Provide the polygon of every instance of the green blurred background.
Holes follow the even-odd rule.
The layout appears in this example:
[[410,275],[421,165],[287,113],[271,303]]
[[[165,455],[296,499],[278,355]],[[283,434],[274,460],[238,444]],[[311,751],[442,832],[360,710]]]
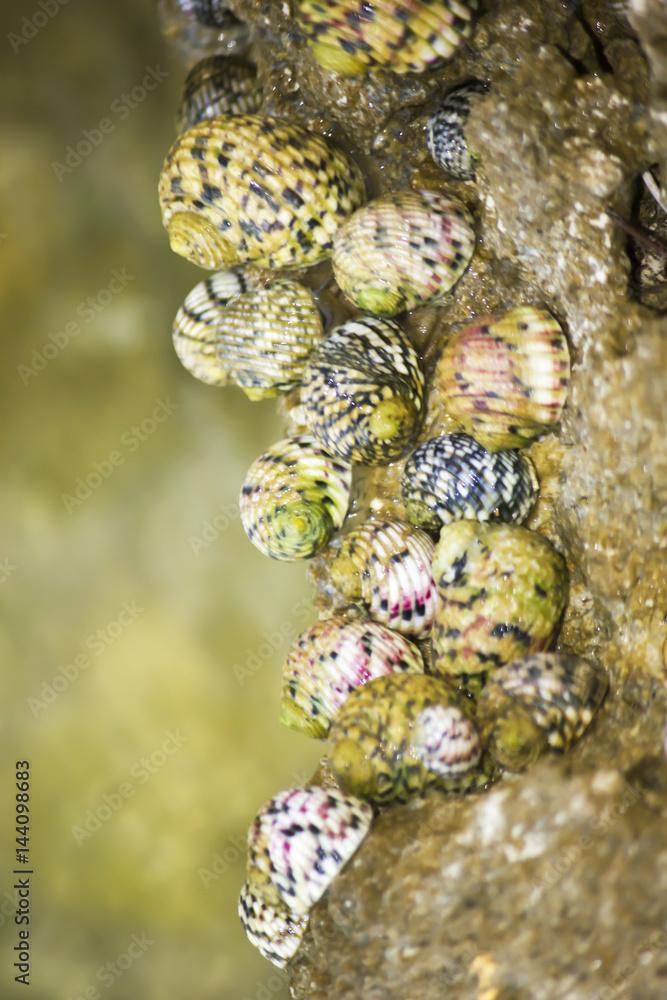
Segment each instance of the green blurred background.
[[[287,996],[281,976],[248,945],[236,917],[236,897],[243,878],[245,832],[259,805],[274,792],[309,775],[319,748],[279,728],[280,663],[290,641],[312,618],[303,567],[268,562],[246,541],[235,512],[239,486],[250,460],[282,433],[273,403],[251,404],[236,390],[220,391],[199,384],[181,368],[171,348],[170,325],[181,298],[204,274],[171,255],[160,222],[155,189],[162,159],[174,135],[174,116],[185,67],[163,41],[152,0],[2,1],[2,153],[0,157],[0,285],[2,297],[2,528],[0,564],[3,789],[0,998],[26,994],[13,980],[13,761],[28,758],[32,769],[32,998],[137,998],[265,1000]],[[149,69],[154,89],[141,91]]]

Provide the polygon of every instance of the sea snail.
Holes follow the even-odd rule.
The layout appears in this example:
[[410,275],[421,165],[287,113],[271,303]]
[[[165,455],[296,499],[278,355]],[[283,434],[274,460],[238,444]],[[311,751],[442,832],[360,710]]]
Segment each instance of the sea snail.
[[232,56],[214,55],[205,58],[196,63],[189,72],[184,83],[177,118],[177,132],[181,133],[190,127],[202,121],[229,114],[252,114],[259,111],[262,100],[262,92],[258,82],[256,69],[252,64]]
[[448,94],[439,108],[430,118],[427,125],[427,144],[430,155],[436,164],[447,173],[458,180],[472,180],[475,176],[475,165],[478,158],[476,153],[470,149],[465,134],[465,127],[472,106],[484,96],[487,90],[487,86],[477,80],[455,89]]

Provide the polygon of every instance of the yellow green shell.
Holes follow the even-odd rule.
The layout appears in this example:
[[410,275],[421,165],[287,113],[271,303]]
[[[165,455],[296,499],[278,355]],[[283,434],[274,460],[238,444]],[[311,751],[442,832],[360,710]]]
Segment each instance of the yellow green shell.
[[304,372],[301,395],[305,419],[311,431],[329,452],[349,461],[372,465],[388,463],[402,454],[415,436],[419,424],[423,402],[424,380],[417,355],[409,340],[396,322],[369,317],[351,320],[334,329],[313,353]]
[[482,752],[480,740],[475,726],[446,684],[440,679],[423,675],[392,674],[369,682],[351,693],[331,725],[328,758],[333,774],[344,791],[379,804],[404,800],[434,790],[446,792],[464,791],[485,783],[486,779],[478,770]]
[[232,115],[201,122],[181,134],[168,153],[160,178],[159,193],[163,224],[168,232],[172,250],[203,268],[214,269],[252,261],[266,268],[294,268],[314,264],[329,255],[333,245],[333,237],[342,221],[364,202],[364,182],[359,168],[344,154],[302,127],[255,115]]
[[332,582],[338,593],[348,602],[362,601],[372,619],[404,635],[419,637],[427,636],[432,626],[437,602],[437,594],[431,568],[435,544],[424,531],[397,520],[370,520],[332,542],[329,568]]
[[477,0],[396,0],[370,3],[365,0],[301,0],[298,10],[299,23],[304,31],[317,61],[325,68],[347,75],[363,73],[369,67],[380,66],[401,74],[412,72],[418,73],[435,66],[449,58],[472,33],[474,18],[478,5]]
[[177,128],[178,134],[202,121],[229,114],[252,114],[259,110],[262,100],[262,92],[258,82],[256,68],[248,62],[230,56],[214,55],[201,60],[194,65],[185,79],[177,118]]
[[443,675],[485,675],[517,659],[546,648],[554,636],[567,599],[568,577],[564,560],[545,537],[523,527],[507,524],[486,524],[469,521],[458,521],[443,528],[434,552],[433,573],[438,589],[439,602],[432,634],[435,673]]
[[475,240],[472,217],[463,205],[435,191],[418,191],[406,190],[391,193],[376,199],[354,213],[335,235],[332,262],[336,281],[349,300],[362,310],[379,315],[392,316],[436,300],[449,292],[465,271],[473,255]]
[[183,366],[193,375],[206,384],[217,386],[227,385],[230,380],[227,369],[220,363],[217,353],[217,331],[221,313],[231,299],[247,290],[248,285],[243,275],[239,272],[229,270],[216,273],[198,284],[188,293],[174,320],[172,334],[175,351]]
[[238,903],[238,915],[250,943],[259,950],[260,954],[279,968],[284,968],[297,951],[308,924],[308,917],[295,914],[279,902],[268,903],[262,892],[246,881],[241,890]]
[[567,751],[589,726],[608,690],[608,678],[603,668],[597,664],[575,656],[552,653],[538,653],[502,667],[491,676],[478,701],[478,719],[484,742],[494,760],[501,766],[514,771],[523,769],[545,750]]
[[317,623],[302,633],[291,648],[283,668],[282,703],[281,721],[290,728],[316,738],[325,738],[332,720],[352,690],[376,677],[395,672],[423,673],[424,665],[421,652],[404,637],[377,622],[349,621],[336,616]]
[[311,435],[301,435],[282,439],[257,458],[247,473],[240,495],[240,514],[243,527],[251,542],[262,552],[271,558],[289,561],[310,558],[320,550],[344,521],[350,500],[351,465],[327,454]]
[[435,380],[449,414],[457,420],[463,429],[490,451],[524,446],[556,425],[560,418],[567,397],[570,375],[570,362],[567,341],[557,321],[546,310],[524,305],[501,316],[481,319],[461,330],[448,341],[437,366]]

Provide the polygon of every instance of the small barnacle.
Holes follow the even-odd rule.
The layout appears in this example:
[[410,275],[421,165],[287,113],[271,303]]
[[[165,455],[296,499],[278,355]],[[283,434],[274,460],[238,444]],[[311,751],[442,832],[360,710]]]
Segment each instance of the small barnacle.
[[567,341],[557,321],[546,310],[524,305],[501,316],[479,319],[456,334],[447,342],[437,366],[435,380],[448,413],[458,421],[464,430],[490,451],[524,446],[556,425],[560,418],[567,396],[570,374],[570,362]]
[[471,108],[487,91],[486,85],[477,80],[450,91],[439,108],[430,118],[427,125],[427,146],[432,159],[443,170],[454,178],[461,180],[472,180],[475,176],[475,166],[478,156],[468,145],[465,134],[465,127]]
[[246,61],[229,56],[214,55],[205,58],[196,63],[189,72],[184,83],[177,118],[177,133],[181,132],[202,121],[229,114],[253,114],[259,110],[262,100],[262,91],[258,83],[256,67]]
[[256,115],[229,115],[198,123],[179,136],[167,155],[160,178],[159,193],[163,225],[167,229],[172,250],[203,268],[214,269],[252,261],[266,268],[295,268],[317,263],[331,253],[335,231],[344,219],[363,203],[365,197],[363,175],[351,159],[318,136],[296,125]]
[[304,372],[301,395],[305,418],[312,432],[329,452],[349,461],[373,465],[386,463],[398,457],[406,450],[417,431],[423,403],[424,379],[416,352],[398,324],[392,321],[365,317],[351,320],[335,328],[314,351]]
[[538,483],[534,467],[528,458],[519,452],[510,450],[492,454],[467,434],[453,433],[427,440],[408,457],[402,478],[402,493],[409,519],[413,523],[433,530],[458,519],[489,521],[521,522],[527,517],[537,496]]
[[351,465],[327,454],[310,434],[282,439],[257,458],[248,471],[240,494],[240,514],[243,527],[251,542],[266,555],[272,558],[290,561],[309,558],[321,549],[344,521],[350,500]]
[[282,703],[281,721],[290,728],[316,738],[325,738],[331,722],[351,692],[374,678],[395,672],[423,673],[424,665],[420,651],[405,638],[380,623],[372,621],[348,621],[341,617],[334,617],[318,622],[299,636],[291,648],[283,668]]
[[378,804],[404,800],[434,790],[449,792],[462,792],[484,785],[489,778],[480,769],[482,750],[477,731],[463,704],[441,679],[422,675],[391,674],[376,679],[352,691],[331,725],[328,758],[333,773],[343,790]]
[[567,751],[588,727],[605,697],[608,687],[608,678],[602,666],[576,656],[553,653],[539,653],[514,662],[497,670],[481,693],[478,704],[478,719],[484,742],[492,757],[500,766],[513,771],[522,770],[546,749]]
[[221,313],[230,300],[248,289],[248,283],[240,272],[228,270],[219,272],[199,283],[188,293],[174,320],[172,334],[175,351],[183,366],[199,380],[210,385],[221,386],[229,384],[229,375],[227,369],[221,365],[217,355],[217,329]]
[[507,524],[484,524],[471,521],[459,521],[443,527],[435,550],[433,573],[438,589],[438,604],[432,636],[434,657],[433,671],[444,676],[464,675],[477,681],[516,659],[544,649],[552,640],[566,603],[568,578],[564,559],[543,536],[520,526]]
[[341,226],[334,239],[332,264],[336,281],[349,300],[362,310],[379,315],[392,316],[436,300],[449,292],[465,271],[473,255],[475,240],[472,217],[463,205],[435,191],[421,190],[406,190],[383,195],[357,211]]
[[297,951],[308,924],[308,916],[297,915],[280,903],[268,903],[261,893],[246,881],[241,890],[238,903],[238,915],[250,943],[259,950],[263,957],[279,968],[284,968]]
[[334,541],[331,546],[330,572],[332,584],[347,602],[362,600],[372,619],[408,636],[421,637],[430,632],[436,605],[436,589],[431,570],[434,543],[424,531],[397,520],[370,520]]
[[395,0],[391,3],[369,3],[364,0],[301,0],[298,10],[299,23],[305,33],[316,59],[323,67],[347,75],[363,73],[369,67],[381,66],[397,73],[420,72],[436,66],[449,58],[472,33],[474,18],[478,5],[477,0]]

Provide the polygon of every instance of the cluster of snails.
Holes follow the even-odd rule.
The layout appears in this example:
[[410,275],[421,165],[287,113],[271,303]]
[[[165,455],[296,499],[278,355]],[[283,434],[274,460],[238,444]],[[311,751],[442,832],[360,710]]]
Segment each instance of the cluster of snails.
[[[304,631],[289,650],[283,670],[282,723],[328,744],[327,761],[335,783],[294,788],[278,794],[259,812],[249,832],[247,874],[238,909],[249,938],[269,960],[282,967],[296,953],[312,907],[362,842],[372,823],[373,810],[434,791],[457,794],[485,788],[504,770],[521,770],[548,748],[565,752],[586,729],[606,694],[607,677],[598,664],[550,651],[567,601],[567,569],[562,557],[545,537],[523,526],[539,493],[537,475],[523,448],[557,425],[566,401],[570,374],[568,344],[558,321],[540,306],[522,305],[495,316],[478,318],[448,337],[432,377],[457,431],[419,440],[426,407],[426,381],[421,359],[396,316],[449,295],[467,268],[475,249],[474,220],[465,205],[435,190],[398,190],[367,201],[363,175],[351,156],[298,125],[261,115],[261,94],[253,66],[235,58],[213,55],[189,72],[179,113],[179,135],[166,158],[159,185],[162,218],[174,251],[214,273],[191,290],[176,316],[172,333],[178,358],[195,377],[212,386],[235,384],[252,400],[297,392],[303,430],[277,442],[252,463],[241,489],[240,516],[249,541],[270,558],[292,561],[322,555],[328,571],[335,612]],[[423,71],[450,55],[471,33],[476,0],[415,0],[368,5],[354,0],[300,0],[299,21],[317,62],[336,73],[360,73],[379,65],[398,73]],[[459,180],[473,179],[478,158],[465,141],[465,124],[473,102],[484,99],[485,85],[472,82],[450,94],[428,124],[428,148],[436,163]],[[402,461],[401,498],[394,517],[347,522],[355,465],[380,466]],[[330,259],[337,287],[360,314],[328,330],[312,291],[284,272]]]

